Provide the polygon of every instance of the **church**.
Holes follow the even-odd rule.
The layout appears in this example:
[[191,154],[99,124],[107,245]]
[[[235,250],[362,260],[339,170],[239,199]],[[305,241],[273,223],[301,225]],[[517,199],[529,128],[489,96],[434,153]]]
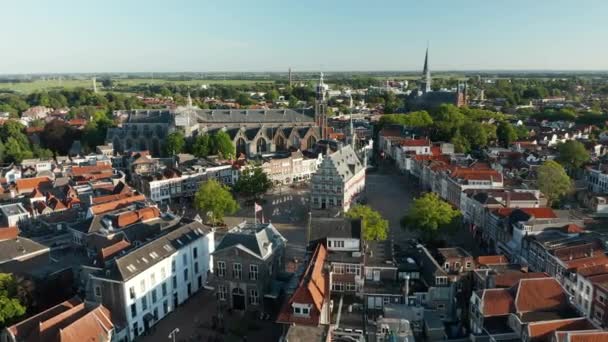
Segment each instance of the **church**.
[[328,86],[324,83],[322,73],[316,88],[316,96],[313,116],[303,111],[289,109],[201,109],[194,106],[189,96],[187,105],[173,109],[143,109],[114,111],[114,118],[122,118],[122,125],[108,129],[106,143],[112,143],[115,152],[121,152],[148,150],[153,156],[161,156],[163,152],[163,144],[168,134],[178,130],[183,132],[187,139],[203,134],[214,134],[219,130],[224,131],[232,138],[238,156],[243,155],[249,158],[275,152],[285,151],[306,150],[312,148],[317,141],[327,138],[327,96]]
[[410,111],[419,110],[431,110],[436,108],[443,104],[452,104],[459,107],[467,105],[467,90],[466,83],[461,84],[459,83],[456,91],[441,90],[433,91],[431,86],[432,82],[431,74],[429,66],[429,52],[427,47],[419,89],[412,91],[406,100],[406,105]]

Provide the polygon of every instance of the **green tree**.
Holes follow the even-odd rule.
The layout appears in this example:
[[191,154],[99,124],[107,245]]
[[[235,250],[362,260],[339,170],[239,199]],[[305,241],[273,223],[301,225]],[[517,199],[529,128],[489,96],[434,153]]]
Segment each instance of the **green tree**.
[[380,213],[365,205],[355,205],[346,213],[346,217],[353,219],[361,218],[362,226],[363,239],[367,241],[377,240],[381,241],[386,240],[388,236],[389,226],[388,221],[381,216]]
[[203,134],[198,136],[197,136],[193,145],[193,153],[196,157],[203,158],[201,157],[206,157],[211,154],[212,150],[212,144],[211,137],[207,134]]
[[574,170],[580,167],[590,159],[589,153],[583,144],[574,140],[570,140],[566,142],[559,145],[558,148],[559,154],[558,161],[563,165],[570,170]]
[[220,131],[212,136],[212,141],[213,153],[221,155],[223,158],[230,159],[234,158],[236,154],[236,150],[232,140],[228,134],[224,131]]
[[516,140],[518,136],[517,133],[511,124],[507,122],[502,122],[498,125],[496,134],[499,142],[503,147],[508,147],[512,142]]
[[80,133],[78,132],[67,123],[59,120],[54,120],[46,124],[40,136],[43,146],[52,150],[61,155],[67,154],[74,140],[78,139]]
[[24,306],[19,298],[19,287],[16,279],[12,274],[0,273],[0,326],[4,327],[12,323],[17,319],[24,315],[26,311],[26,307]]
[[167,136],[164,148],[167,155],[175,155],[182,152],[185,146],[185,141],[184,134],[179,131],[171,133]]
[[452,137],[452,138],[450,142],[454,145],[454,149],[456,153],[466,153],[470,151],[471,147],[471,146],[469,142],[463,135],[458,132]]
[[237,95],[236,102],[239,104],[243,106],[248,106],[252,104],[253,102],[249,95],[243,92],[241,92]]
[[239,208],[238,204],[227,187],[214,180],[208,180],[202,184],[195,195],[194,202],[196,209],[200,212],[202,217],[207,217],[212,224],[216,224],[221,223],[226,214],[234,214]]
[[264,96],[266,101],[271,102],[272,102],[276,101],[279,97],[280,94],[279,93],[276,89],[270,89]]
[[254,199],[259,198],[259,196],[265,193],[272,188],[272,183],[265,172],[260,168],[260,167],[256,167],[252,169],[244,170],[240,176],[233,189],[238,193],[246,197],[253,197]]
[[488,141],[488,137],[486,131],[481,123],[472,121],[468,121],[462,126],[460,131],[462,135],[468,142],[471,147],[478,148],[482,148],[487,146]]
[[435,111],[433,115],[434,125],[436,132],[438,140],[451,140],[465,121],[465,117],[457,106],[451,105],[443,104]]
[[550,160],[545,162],[538,168],[537,173],[538,188],[545,196],[547,199],[549,207],[550,206],[557,201],[570,192],[572,188],[572,182],[562,166],[562,165],[554,161]]
[[460,216],[460,212],[452,207],[450,204],[444,201],[435,193],[427,193],[422,196],[415,199],[413,205],[408,213],[401,221],[402,227],[409,230],[415,230],[421,232],[421,238],[426,241],[430,241],[434,240],[438,237],[440,229],[447,227]]
[[409,127],[425,127],[429,126],[433,124],[433,120],[431,116],[425,111],[418,111],[405,114],[386,114],[381,116],[380,121],[380,126],[394,124],[401,125],[405,125]]

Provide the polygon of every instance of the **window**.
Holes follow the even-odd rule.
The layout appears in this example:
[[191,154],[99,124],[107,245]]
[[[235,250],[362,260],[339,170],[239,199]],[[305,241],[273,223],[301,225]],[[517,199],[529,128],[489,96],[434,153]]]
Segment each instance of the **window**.
[[185,253],[182,258],[183,260],[183,264],[185,265],[189,264],[188,263],[187,255]]
[[129,290],[129,295],[130,299],[134,299],[135,297],[135,291],[134,287],[130,287]]
[[188,281],[188,269],[186,269],[188,268],[184,269],[184,281]]
[[445,305],[443,304],[438,304],[437,307],[438,310],[443,310],[445,309]]
[[151,281],[151,285],[154,286],[156,284],[156,280],[155,273],[152,273],[150,277]]
[[141,300],[142,310],[147,310],[148,306],[147,304],[147,300],[146,296],[142,297]]
[[472,265],[471,262],[467,261],[466,264],[466,268],[471,268]]
[[94,293],[95,291],[95,296],[97,297],[101,297],[101,287],[99,286],[95,286]]
[[176,262],[173,258],[171,266],[172,273],[175,273],[176,271]]
[[249,279],[252,280],[258,280],[258,265],[257,265],[251,264],[253,265],[250,265],[249,275]]
[[165,267],[164,269],[164,267],[161,267],[161,277],[163,281],[166,277]]
[[165,316],[167,314],[169,310],[168,305],[168,300],[164,300],[163,303],[163,310]]
[[446,285],[447,283],[447,277],[436,277],[436,284],[439,285]]
[[360,274],[360,267],[357,265],[346,265],[346,273],[351,274],[361,275]]
[[309,315],[309,311],[310,312],[309,308],[302,308],[302,314],[305,315]]
[[154,289],[151,291],[152,299],[152,303],[156,303],[157,301],[157,294],[156,289]]
[[238,279],[240,280],[242,276],[242,265],[239,263],[234,263],[233,266],[233,277],[234,279]]
[[162,295],[164,298],[167,294],[167,287],[166,283],[162,283],[161,289],[162,291]]
[[178,277],[174,276],[173,275],[172,280],[173,289],[177,289],[177,278]]
[[346,291],[356,291],[357,289],[357,288],[356,284],[352,283],[348,283],[344,284],[346,285]]
[[335,282],[336,283],[332,283],[332,289],[333,291],[342,292],[344,291],[344,285],[343,283]]
[[590,293],[590,286],[587,285],[585,288],[585,294],[589,295]]
[[136,323],[133,323],[133,332],[135,336],[138,336],[139,332],[138,326],[138,322],[134,322]]
[[218,263],[218,276],[220,277],[224,277],[225,275],[226,267],[225,263],[226,262],[220,261]]
[[331,240],[328,240],[328,247],[332,247],[331,244],[332,246]]
[[335,274],[343,274],[344,272],[344,267],[345,266],[337,264],[339,265],[334,265],[333,270]]
[[606,300],[606,298],[602,295],[598,295],[598,301],[603,304],[605,304]]
[[198,254],[197,247],[194,247],[193,250],[193,258],[197,259],[196,258],[198,257]]
[[222,301],[225,301],[227,297],[227,288],[223,285],[219,285],[218,288],[218,299]]
[[301,310],[300,307],[294,307],[294,313],[297,314],[301,314]]
[[140,289],[142,293],[145,293],[145,279],[142,279],[140,283]]
[[257,305],[259,304],[259,300],[258,293],[256,289],[251,289],[249,295],[249,303],[253,305]]
[[390,297],[383,297],[383,304],[385,305],[390,304]]
[[136,303],[132,303],[134,304],[131,304],[130,308],[131,312],[131,315],[134,319],[137,315],[137,308]]
[[446,262],[444,265],[444,269],[449,270],[450,266],[450,264]]
[[198,262],[195,262],[194,265],[194,270],[197,275],[199,272],[199,266]]

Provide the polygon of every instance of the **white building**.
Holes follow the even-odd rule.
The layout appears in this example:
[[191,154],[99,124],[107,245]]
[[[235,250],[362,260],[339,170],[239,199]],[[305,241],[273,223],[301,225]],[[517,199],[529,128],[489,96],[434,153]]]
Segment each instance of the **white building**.
[[320,153],[317,158],[305,158],[300,151],[292,152],[290,156],[286,158],[277,158],[266,161],[261,165],[262,169],[274,183],[287,184],[303,181],[310,179],[317,170],[322,161],[322,156]]
[[588,190],[594,193],[604,194],[608,193],[608,167],[600,165],[596,167],[587,167],[585,174],[585,182],[586,180]]
[[30,215],[28,211],[25,209],[21,203],[13,203],[0,206],[0,222],[6,227],[16,227],[20,221],[23,221],[29,219]]
[[330,155],[325,156],[319,168],[312,178],[311,200],[312,208],[319,209],[326,209],[332,207],[341,209],[347,211],[350,207],[354,198],[365,189],[366,168],[349,144]]
[[116,259],[114,263],[106,269],[91,274],[88,289],[88,299],[100,303],[112,311],[115,320],[116,340],[131,341],[154,325],[204,286],[207,280],[208,271],[212,270],[213,262],[211,254],[214,250],[214,233],[210,228],[194,220],[155,240],[139,247]]

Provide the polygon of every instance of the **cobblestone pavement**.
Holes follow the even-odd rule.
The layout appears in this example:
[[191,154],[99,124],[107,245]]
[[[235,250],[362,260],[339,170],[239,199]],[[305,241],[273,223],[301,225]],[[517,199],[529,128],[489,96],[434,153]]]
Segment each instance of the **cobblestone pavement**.
[[148,342],[173,341],[168,337],[175,328],[180,329],[175,338],[175,342],[206,342],[210,341],[217,342],[221,341],[226,342],[246,341],[277,341],[281,334],[281,327],[274,322],[246,319],[235,312],[231,315],[226,312],[226,328],[223,333],[212,328],[212,317],[217,314],[216,300],[210,291],[203,290],[188,300],[167,317],[161,320],[147,335],[139,337],[138,341]]

